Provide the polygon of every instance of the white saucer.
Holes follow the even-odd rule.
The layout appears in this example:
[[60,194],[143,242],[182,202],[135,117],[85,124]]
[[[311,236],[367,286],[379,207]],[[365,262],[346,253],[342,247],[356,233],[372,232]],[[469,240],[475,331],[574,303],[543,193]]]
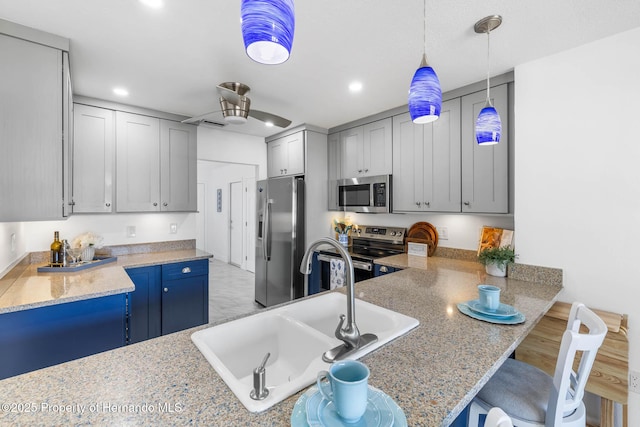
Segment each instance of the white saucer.
[[500,303],[498,308],[495,310],[490,310],[485,307],[477,300],[471,300],[466,303],[470,309],[478,313],[483,314],[487,316],[504,317],[510,317],[515,316],[518,312],[515,308],[509,305]]

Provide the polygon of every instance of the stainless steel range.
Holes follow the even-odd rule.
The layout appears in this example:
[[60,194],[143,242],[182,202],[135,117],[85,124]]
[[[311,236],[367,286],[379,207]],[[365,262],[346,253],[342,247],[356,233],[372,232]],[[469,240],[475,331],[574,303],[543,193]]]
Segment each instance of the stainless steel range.
[[[375,226],[359,226],[357,230],[352,230],[352,244],[348,249],[353,261],[355,277],[356,282],[375,277],[374,260],[381,258],[399,254],[404,252],[404,241],[406,232],[405,228],[397,227]],[[335,250],[330,249],[319,251],[318,258],[320,262],[321,276],[319,282],[320,291],[330,289],[330,263],[332,259],[341,259]]]

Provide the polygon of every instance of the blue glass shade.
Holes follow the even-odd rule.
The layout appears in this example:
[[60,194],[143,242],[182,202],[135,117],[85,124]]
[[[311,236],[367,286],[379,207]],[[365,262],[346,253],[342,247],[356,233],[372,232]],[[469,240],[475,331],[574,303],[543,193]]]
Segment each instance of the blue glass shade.
[[279,64],[284,62],[289,58],[292,46],[295,26],[294,9],[293,0],[241,0],[241,26],[246,52],[249,57],[257,62],[265,64]]
[[501,119],[496,109],[488,103],[480,112],[476,121],[476,125],[475,130],[477,143],[481,145],[491,145],[496,144],[500,141],[501,133]]
[[419,124],[435,121],[439,117],[442,103],[442,93],[438,77],[432,67],[426,65],[426,59],[423,59],[421,67],[417,69],[412,80],[409,91],[408,106],[412,121]]

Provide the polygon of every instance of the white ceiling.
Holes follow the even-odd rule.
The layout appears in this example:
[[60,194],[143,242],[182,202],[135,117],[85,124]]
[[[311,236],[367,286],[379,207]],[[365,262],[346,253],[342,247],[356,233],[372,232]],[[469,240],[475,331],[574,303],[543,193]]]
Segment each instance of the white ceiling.
[[[73,86],[76,94],[190,116],[199,115],[219,108],[215,86],[224,81],[239,81],[251,86],[252,107],[288,118],[296,125],[306,123],[328,128],[406,104],[409,84],[423,52],[423,0],[295,0],[296,27],[291,58],[283,64],[272,66],[255,63],[245,55],[239,22],[239,0],[164,0],[165,8],[153,11],[134,0],[0,0],[0,17],[71,39],[71,62]],[[491,34],[491,75],[504,73],[523,63],[640,26],[640,0],[449,0],[445,1],[427,0],[427,57],[438,74],[444,92],[484,79],[486,75],[486,36],[474,33],[473,25],[479,19],[492,14],[503,15],[503,24]],[[225,130],[265,136],[280,132],[280,128],[265,129],[262,123],[250,118],[248,125],[226,125]],[[354,79],[363,81],[364,89],[358,95],[349,94],[347,86]],[[131,95],[124,101],[111,93],[114,86],[126,86]]]

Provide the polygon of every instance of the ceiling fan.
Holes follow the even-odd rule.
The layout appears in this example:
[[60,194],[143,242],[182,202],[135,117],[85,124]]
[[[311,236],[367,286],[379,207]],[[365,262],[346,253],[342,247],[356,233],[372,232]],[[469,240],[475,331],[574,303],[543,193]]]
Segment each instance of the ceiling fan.
[[225,122],[233,124],[245,124],[248,116],[272,125],[284,128],[290,125],[291,121],[277,115],[253,109],[250,108],[250,98],[245,95],[250,91],[250,87],[242,83],[234,82],[225,82],[218,85],[217,89],[220,96],[219,100],[221,109],[181,121],[184,123],[207,123],[210,116],[216,113],[222,112]]

